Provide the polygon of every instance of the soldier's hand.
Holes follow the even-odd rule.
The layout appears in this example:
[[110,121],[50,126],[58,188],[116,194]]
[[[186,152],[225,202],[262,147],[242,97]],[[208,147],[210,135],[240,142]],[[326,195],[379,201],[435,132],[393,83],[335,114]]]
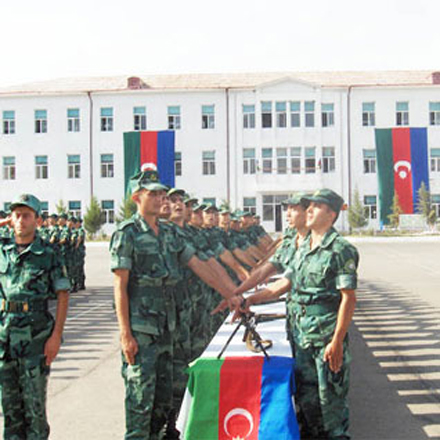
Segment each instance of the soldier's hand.
[[131,335],[127,335],[125,336],[121,336],[121,348],[124,355],[128,364],[133,365],[135,362],[135,355],[137,354],[138,350],[138,345],[136,339]]
[[326,347],[324,354],[324,362],[328,362],[330,370],[335,373],[339,372],[342,366],[343,360],[343,344],[339,342],[335,341],[331,341]]
[[11,217],[9,216],[5,218],[0,220],[0,227],[4,226],[12,224],[11,223]]
[[250,277],[249,272],[244,269],[238,273],[238,277],[242,283],[243,282],[245,281]]
[[56,357],[60,348],[61,342],[61,336],[56,335],[58,334],[53,333],[48,339],[45,344],[44,349],[44,355],[46,358],[46,366],[50,366],[53,361]]
[[224,311],[228,306],[228,301],[225,299],[218,304],[216,308],[212,310],[210,314],[213,315],[214,315],[219,312]]

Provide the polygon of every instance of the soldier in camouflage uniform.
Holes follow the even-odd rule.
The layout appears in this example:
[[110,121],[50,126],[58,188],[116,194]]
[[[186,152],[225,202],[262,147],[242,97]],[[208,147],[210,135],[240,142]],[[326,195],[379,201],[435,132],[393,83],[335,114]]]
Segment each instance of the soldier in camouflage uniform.
[[[49,435],[49,427],[46,416],[46,403],[47,381],[51,363],[55,358],[60,347],[63,328],[67,313],[69,282],[66,276],[66,269],[61,263],[58,254],[49,243],[43,241],[36,232],[40,203],[34,196],[26,194],[21,196],[11,204],[12,222],[15,233],[13,239],[0,239],[0,292],[1,296],[0,327],[0,384],[4,423],[4,439],[47,439]],[[57,299],[57,310],[55,321],[48,311],[48,299]]]
[[120,224],[112,237],[110,245],[111,259],[111,268],[115,276],[115,305],[120,328],[123,357],[122,373],[126,389],[126,439],[159,439],[172,407],[173,364],[172,360],[176,310],[173,293],[174,286],[182,279],[181,266],[187,266],[227,297],[231,297],[231,307],[237,306],[237,299],[232,297],[233,284],[224,279],[220,280],[196,257],[194,248],[179,238],[168,225],[157,221],[166,187],[159,183],[157,172],[150,169],[133,177],[130,182],[132,197],[139,211],[131,219]]
[[8,221],[4,221],[9,218],[8,217],[5,211],[0,211],[0,222],[3,222],[3,220],[5,224],[2,226],[0,226],[0,239],[4,238],[8,238],[10,237],[9,224],[9,219]]
[[78,231],[78,236],[77,240],[78,244],[78,290],[85,290],[85,263],[86,249],[85,242],[86,234],[84,229],[82,226],[82,219],[78,217],[76,227]]
[[310,203],[307,214],[307,226],[311,229],[311,233],[306,239],[295,256],[293,264],[293,282],[295,290],[295,319],[294,336],[296,351],[296,376],[297,386],[296,403],[298,407],[301,426],[302,438],[349,439],[348,428],[349,423],[347,398],[349,385],[349,371],[350,357],[348,345],[348,328],[352,319],[356,301],[355,290],[357,286],[357,269],[359,258],[356,248],[339,235],[333,226],[343,205],[343,199],[331,190],[323,189],[306,198]]

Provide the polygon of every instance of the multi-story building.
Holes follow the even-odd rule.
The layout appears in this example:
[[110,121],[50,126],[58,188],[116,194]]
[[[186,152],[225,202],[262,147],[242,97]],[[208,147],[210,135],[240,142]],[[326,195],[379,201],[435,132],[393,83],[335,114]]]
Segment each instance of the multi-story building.
[[[259,212],[267,230],[280,230],[283,220],[281,201],[294,191],[311,191],[323,187],[329,187],[341,193],[349,201],[355,189],[359,191],[372,227],[378,227],[377,186],[374,129],[404,126],[427,127],[430,168],[430,188],[438,215],[440,210],[440,73],[427,71],[400,72],[336,72],[209,75],[172,75],[136,77],[84,78],[48,81],[0,89],[0,139],[1,181],[0,208],[6,208],[16,193],[32,192],[44,202],[46,211],[54,211],[61,200],[69,211],[84,215],[92,195],[96,196],[105,212],[105,231],[110,232],[124,195],[123,132],[155,130],[174,130],[176,134],[176,185],[201,199],[214,201],[218,204],[228,200],[232,206]],[[338,220],[340,228],[347,228],[346,213]]]

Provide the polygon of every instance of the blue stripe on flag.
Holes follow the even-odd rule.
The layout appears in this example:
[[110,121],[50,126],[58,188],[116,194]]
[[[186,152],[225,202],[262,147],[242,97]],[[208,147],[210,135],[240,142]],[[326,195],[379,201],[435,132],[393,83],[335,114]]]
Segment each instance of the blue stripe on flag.
[[261,396],[260,425],[258,438],[261,440],[267,439],[288,440],[300,440],[299,431],[292,399],[294,388],[294,370],[295,360],[291,358],[271,356],[269,360],[265,359],[262,373]]
[[160,179],[161,183],[162,183],[171,187],[175,187],[175,168],[174,164],[175,144],[175,135],[174,131],[159,131],[157,137],[157,166]]
[[427,143],[427,128],[410,128],[411,155],[412,179],[413,185],[413,200],[414,212],[417,212],[418,195],[418,191],[423,181],[427,190],[429,190],[428,152]]

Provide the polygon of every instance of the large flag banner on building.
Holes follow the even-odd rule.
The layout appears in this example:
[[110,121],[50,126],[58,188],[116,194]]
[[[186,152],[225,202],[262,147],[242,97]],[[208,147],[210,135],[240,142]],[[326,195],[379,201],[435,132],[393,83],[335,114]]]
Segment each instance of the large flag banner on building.
[[265,440],[269,439],[286,440],[299,440],[299,429],[297,424],[293,401],[294,381],[294,358],[272,356],[270,359],[256,357],[228,357],[224,359],[200,358],[190,366],[188,386],[177,427],[184,432],[184,440]]
[[417,213],[418,192],[422,183],[429,189],[428,155],[427,146],[427,128],[394,128],[392,129],[375,129],[379,197],[380,219],[384,224],[389,222],[388,216],[391,214],[394,194],[398,197],[399,204],[404,214]]
[[129,178],[140,171],[145,164],[155,164],[158,171],[161,183],[173,187],[175,186],[174,155],[175,157],[175,135],[174,131],[144,131],[140,132],[130,132],[124,133],[124,164],[125,192],[126,194]]

